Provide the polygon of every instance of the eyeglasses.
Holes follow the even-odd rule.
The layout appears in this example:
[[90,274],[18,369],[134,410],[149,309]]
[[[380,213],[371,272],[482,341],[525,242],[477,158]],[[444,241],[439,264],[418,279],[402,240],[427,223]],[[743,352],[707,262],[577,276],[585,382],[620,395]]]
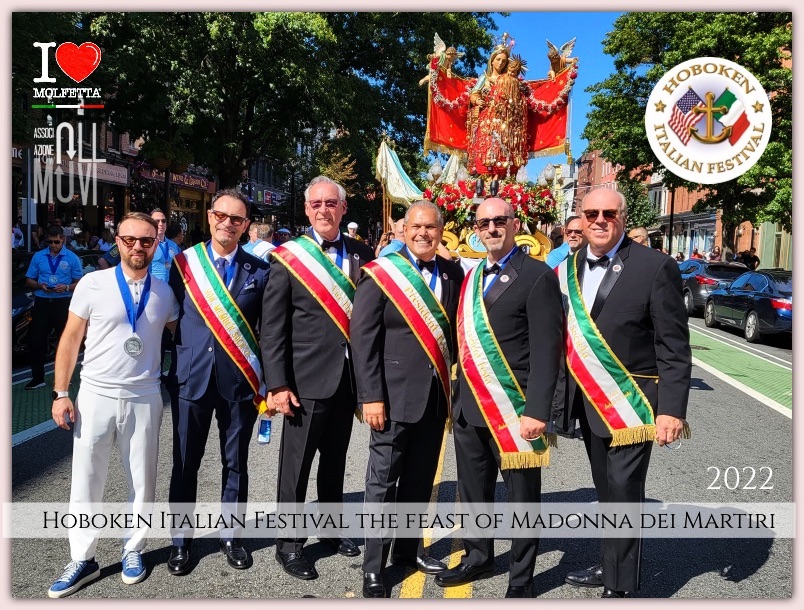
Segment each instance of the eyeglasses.
[[214,210],[210,210],[210,212],[215,218],[218,223],[222,223],[228,218],[232,226],[239,226],[243,224],[243,222],[247,220],[247,218],[241,216],[233,215],[228,214],[223,212]]
[[615,220],[618,216],[620,211],[616,209],[607,209],[605,210],[583,210],[583,214],[588,222],[592,222],[596,221],[601,213],[606,221],[611,221]]
[[330,199],[328,200],[320,200],[306,201],[312,210],[318,210],[324,205],[328,209],[334,209],[338,206],[340,202],[339,200]]
[[123,236],[118,236],[122,243],[128,248],[133,247],[138,240],[143,248],[148,249],[152,247],[156,239],[155,237],[145,237]]
[[565,234],[568,235],[581,235],[583,234],[583,230],[578,229],[572,230],[574,229],[565,229]]
[[499,226],[506,225],[509,219],[510,221],[514,217],[504,216],[497,216],[490,218],[480,218],[476,219],[475,223],[479,230],[485,230],[489,228],[489,224],[493,222],[495,226]]
[[57,245],[62,243],[61,240],[47,240],[47,243],[51,245]]

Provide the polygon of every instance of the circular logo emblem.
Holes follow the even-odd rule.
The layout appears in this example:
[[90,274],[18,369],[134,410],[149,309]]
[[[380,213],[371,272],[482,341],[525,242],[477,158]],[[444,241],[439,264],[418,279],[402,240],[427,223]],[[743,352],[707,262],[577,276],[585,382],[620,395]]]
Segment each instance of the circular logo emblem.
[[666,73],[654,88],[648,101],[645,117],[646,132],[653,151],[665,168],[683,179],[702,184],[717,184],[740,177],[756,163],[764,151],[770,138],[772,118],[769,99],[759,81],[746,69],[731,61],[719,58],[706,57],[688,60],[676,66]]
[[63,270],[69,269],[69,265],[70,266],[68,261],[61,261],[59,265],[59,268]]

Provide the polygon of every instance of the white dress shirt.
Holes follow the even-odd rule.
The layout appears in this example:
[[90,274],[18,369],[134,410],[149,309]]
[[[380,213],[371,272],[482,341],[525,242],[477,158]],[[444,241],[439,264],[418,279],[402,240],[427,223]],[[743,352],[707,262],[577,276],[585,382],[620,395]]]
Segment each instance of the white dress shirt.
[[[600,285],[607,270],[607,267],[598,266],[593,269],[589,269],[587,262],[587,267],[584,271],[582,291],[583,299],[586,307],[590,312],[595,301]],[[613,259],[625,236],[624,233],[613,248],[605,254],[611,259]],[[596,261],[599,257],[593,254],[587,248],[587,260]]]

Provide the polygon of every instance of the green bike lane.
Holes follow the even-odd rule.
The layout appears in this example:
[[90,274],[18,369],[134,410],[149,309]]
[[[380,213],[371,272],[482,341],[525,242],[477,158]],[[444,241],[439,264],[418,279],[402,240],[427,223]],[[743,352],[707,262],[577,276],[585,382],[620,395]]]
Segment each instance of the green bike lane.
[[789,364],[777,363],[772,356],[765,357],[714,338],[712,331],[701,331],[690,324],[690,341],[694,363],[769,406],[788,415],[792,416],[792,389],[793,379],[792,368]]

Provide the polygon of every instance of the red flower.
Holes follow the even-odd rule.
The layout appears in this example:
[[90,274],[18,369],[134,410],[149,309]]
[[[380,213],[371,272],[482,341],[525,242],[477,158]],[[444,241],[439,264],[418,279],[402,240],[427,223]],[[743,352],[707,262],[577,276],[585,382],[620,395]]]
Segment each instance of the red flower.
[[431,200],[432,196],[432,193],[430,189],[428,187],[423,193],[423,198],[427,200]]
[[456,207],[454,203],[450,203],[446,205],[446,207],[447,211],[452,212],[456,209]]

